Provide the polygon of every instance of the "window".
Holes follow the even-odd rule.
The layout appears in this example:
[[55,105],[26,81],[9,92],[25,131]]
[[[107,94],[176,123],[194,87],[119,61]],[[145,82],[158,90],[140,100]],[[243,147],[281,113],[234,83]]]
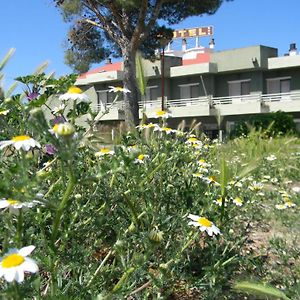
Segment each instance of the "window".
[[250,93],[250,79],[246,79],[248,80],[229,81],[228,80],[229,96],[249,95]]
[[199,97],[199,84],[197,83],[192,83],[194,84],[189,84],[179,85],[180,89],[180,99],[184,99],[195,98]]
[[273,78],[267,79],[267,93],[270,94],[285,93],[289,93],[290,91],[290,84],[291,78],[289,77],[283,77],[281,78]]
[[96,92],[98,97],[97,101],[98,105],[98,109],[103,110],[105,110],[107,108],[107,104],[111,104],[114,101],[116,93],[108,92],[108,90],[101,90]]
[[148,86],[147,88],[146,86],[146,90],[145,97],[146,101],[155,100],[157,100],[159,95],[158,94],[158,86]]

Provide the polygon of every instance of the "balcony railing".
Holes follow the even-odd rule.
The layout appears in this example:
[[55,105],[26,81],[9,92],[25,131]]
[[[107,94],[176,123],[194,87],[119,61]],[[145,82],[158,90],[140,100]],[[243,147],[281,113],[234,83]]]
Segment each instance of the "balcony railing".
[[[205,105],[215,106],[216,105],[242,104],[251,103],[266,103],[275,102],[296,101],[300,101],[300,91],[298,92],[283,93],[273,94],[254,94],[234,96],[220,97],[215,97],[207,96],[195,98],[179,99],[166,99],[165,104],[168,108]],[[139,102],[140,109],[157,108],[161,107],[161,98],[156,100],[150,100]],[[113,107],[110,103],[106,104],[105,109],[123,109],[124,107],[123,102],[119,101],[113,104]],[[98,105],[94,109],[104,110],[104,106]]]

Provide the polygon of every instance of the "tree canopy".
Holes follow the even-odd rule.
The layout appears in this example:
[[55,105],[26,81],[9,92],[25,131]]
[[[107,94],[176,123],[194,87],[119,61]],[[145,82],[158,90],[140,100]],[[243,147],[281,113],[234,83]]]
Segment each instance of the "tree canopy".
[[130,122],[136,124],[138,123],[138,100],[139,96],[135,78],[135,55],[138,50],[142,51],[145,57],[150,57],[154,55],[155,50],[161,47],[161,43],[172,39],[173,30],[169,27],[178,23],[191,16],[200,16],[204,14],[212,14],[216,12],[224,0],[54,0],[56,4],[61,10],[64,20],[72,24],[68,37],[69,47],[66,52],[66,61],[75,71],[80,72],[87,71],[92,63],[96,63],[101,61],[108,56],[122,57],[124,62],[124,86],[132,92],[125,97],[125,119]]

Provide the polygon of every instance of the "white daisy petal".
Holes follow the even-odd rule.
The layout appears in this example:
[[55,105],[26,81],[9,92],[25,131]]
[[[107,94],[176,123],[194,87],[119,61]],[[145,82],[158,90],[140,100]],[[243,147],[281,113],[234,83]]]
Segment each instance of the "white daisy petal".
[[15,280],[17,275],[16,274],[17,271],[15,267],[11,268],[6,268],[4,273],[4,277],[6,281],[11,282]]
[[191,214],[189,214],[188,217],[189,218],[193,220],[194,221],[198,221],[199,220],[199,216]]
[[22,265],[23,270],[27,272],[35,273],[38,272],[39,269],[38,266],[34,260],[30,258],[26,257],[25,260],[25,261]]
[[23,256],[25,257],[26,256],[30,255],[31,253],[35,248],[36,247],[32,245],[30,246],[24,247],[19,250],[18,253]]
[[24,274],[23,270],[19,269],[16,269],[16,271],[15,280],[19,283],[23,282],[24,280]]
[[0,209],[5,208],[9,206],[9,204],[7,200],[0,200]]

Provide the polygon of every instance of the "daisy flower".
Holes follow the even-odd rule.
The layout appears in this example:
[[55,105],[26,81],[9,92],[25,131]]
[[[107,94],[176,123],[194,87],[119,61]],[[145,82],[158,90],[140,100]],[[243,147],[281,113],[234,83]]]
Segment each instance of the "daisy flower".
[[143,124],[136,127],[140,129],[141,129],[141,130],[149,128],[159,128],[159,125],[157,124],[150,123],[148,124]]
[[210,176],[206,178],[205,177],[205,182],[206,180],[208,184],[210,184],[218,186],[221,185],[216,181],[216,177],[214,176]]
[[279,210],[283,210],[287,208],[288,207],[284,204],[278,204],[274,206],[276,207],[275,208]]
[[9,112],[9,110],[0,110],[0,115],[5,115],[6,116]]
[[295,193],[299,193],[300,191],[300,187],[296,186],[292,188],[292,191]]
[[273,161],[277,159],[277,157],[275,155],[271,154],[270,156],[266,157],[266,160],[271,161]]
[[101,149],[97,152],[95,154],[96,157],[99,157],[109,155],[114,155],[115,152],[114,151],[107,148],[103,148]]
[[237,197],[232,200],[235,205],[238,206],[242,206],[243,204],[243,200],[239,197]]
[[[175,133],[178,131],[176,130],[175,130],[169,127],[162,127],[157,129],[160,130],[158,131],[165,132],[167,134]],[[154,130],[156,131],[155,128]]]
[[193,177],[198,178],[203,178],[203,174],[199,172],[192,174]]
[[202,168],[207,168],[211,167],[211,164],[207,163],[206,163],[204,159],[201,159],[197,162],[201,169]]
[[189,137],[185,143],[190,146],[193,146],[197,148],[202,147],[203,143],[195,137],[190,137],[190,139]]
[[144,164],[145,162],[149,157],[149,156],[144,154],[140,154],[134,161],[134,163]]
[[52,112],[54,115],[60,113],[62,113],[64,111],[65,107],[65,105],[64,104],[60,104],[58,107],[54,107],[52,110]]
[[154,118],[166,118],[171,117],[171,114],[166,111],[162,110],[158,111],[156,111],[154,115]]
[[36,147],[40,148],[41,147],[40,143],[35,140],[29,136],[25,135],[20,135],[22,136],[16,136],[14,137],[10,140],[1,141],[0,144],[0,150],[1,150],[6,147],[11,145],[15,147],[16,150],[20,150],[21,148],[25,151],[31,150],[29,149],[32,148]]
[[127,149],[125,146],[124,150],[125,148],[129,153],[130,151],[130,153],[139,151],[138,146],[136,145],[130,145],[132,146],[128,146]]
[[[213,203],[214,203],[221,207],[222,205],[222,198],[221,197],[219,198],[218,199],[213,201]],[[226,207],[227,205],[227,203],[225,203],[229,201],[226,199],[225,200],[224,206]]]
[[209,236],[217,235],[221,233],[220,232],[219,228],[214,225],[211,221],[204,217],[201,217],[197,215],[190,214],[189,213],[188,218],[192,220],[192,221],[189,222],[188,225],[192,225],[196,227],[199,227],[200,231],[202,232],[206,231]]
[[286,201],[284,205],[288,208],[295,207],[296,205],[296,204],[290,201]]
[[0,209],[4,209],[8,208],[10,212],[11,213],[15,214],[19,214],[19,210],[33,207],[36,204],[33,202],[21,202],[17,200],[9,198],[7,199],[1,199],[0,202]]
[[24,272],[36,273],[38,270],[38,266],[34,260],[28,257],[35,248],[35,246],[30,246],[24,247],[20,249],[10,249],[7,254],[0,258],[0,277],[4,277],[7,282],[11,282],[15,281],[19,283],[24,282]]
[[86,94],[84,94],[82,90],[79,88],[75,86],[73,86],[68,89],[67,93],[64,94],[59,97],[59,100],[63,101],[70,100],[80,100],[83,102],[90,102],[87,100],[89,100]]
[[130,89],[129,91],[128,89],[123,87],[118,87],[111,86],[107,87],[109,88],[108,92],[115,92],[113,93],[121,92],[125,94],[128,93],[130,93]]

